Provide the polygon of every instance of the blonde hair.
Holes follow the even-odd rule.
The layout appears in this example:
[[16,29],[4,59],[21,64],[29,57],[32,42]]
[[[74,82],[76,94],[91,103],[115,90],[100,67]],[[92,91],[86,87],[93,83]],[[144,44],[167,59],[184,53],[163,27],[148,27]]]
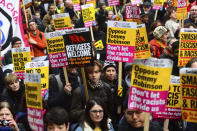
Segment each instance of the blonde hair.
[[14,74],[12,73],[10,74],[7,76],[6,76],[4,81],[5,81],[6,86],[8,86],[13,82],[19,81],[18,77]]

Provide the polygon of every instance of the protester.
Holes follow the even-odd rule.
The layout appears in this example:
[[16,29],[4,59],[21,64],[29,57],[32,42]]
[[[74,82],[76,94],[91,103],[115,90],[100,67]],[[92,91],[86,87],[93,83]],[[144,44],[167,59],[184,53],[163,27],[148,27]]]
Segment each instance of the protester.
[[52,18],[52,15],[56,14],[55,13],[55,5],[54,4],[50,4],[48,7],[48,13],[44,16],[43,21],[44,28],[45,28],[49,25]]
[[189,18],[184,20],[184,24],[189,23],[195,23],[193,24],[197,25],[196,18],[197,20],[197,5],[195,5],[191,7],[190,12]]
[[155,38],[148,43],[153,47],[154,52],[154,56],[152,56],[157,58],[163,53],[164,49],[166,46],[167,39],[169,30],[165,27],[163,26],[159,26],[156,28],[155,29],[153,33],[154,37]]
[[39,11],[35,11],[35,21],[37,25],[37,28],[40,29],[38,30],[43,32],[44,30],[44,28],[42,20],[40,17],[40,12]]
[[46,128],[46,131],[69,131],[70,126],[69,117],[68,113],[62,108],[58,107],[55,107],[46,112],[44,119],[44,123]]
[[154,21],[150,26],[150,29],[148,35],[147,33],[148,37],[148,41],[152,41],[150,40],[154,39],[153,33],[156,27],[161,26],[163,26],[163,23],[159,20]]
[[28,23],[29,27],[29,35],[25,35],[26,40],[27,40],[29,47],[30,45],[31,51],[31,55],[35,57],[44,56],[45,56],[45,52],[44,51],[46,47],[46,43],[44,33],[39,31],[37,28],[37,25],[35,21],[34,20],[30,20]]
[[[3,60],[2,61],[3,65],[13,64],[11,63],[13,63],[12,58],[12,52],[10,49],[4,56]],[[12,39],[11,46],[13,48],[17,48],[22,46],[22,44],[21,39],[17,37],[13,37]]]
[[106,107],[105,107],[104,103],[101,99],[97,98],[93,98],[95,99],[89,99],[89,101],[87,102],[85,111],[82,117],[82,118],[81,122],[77,125],[75,129],[72,130],[74,131],[91,131],[95,130],[108,131],[114,131],[113,127],[109,118]]

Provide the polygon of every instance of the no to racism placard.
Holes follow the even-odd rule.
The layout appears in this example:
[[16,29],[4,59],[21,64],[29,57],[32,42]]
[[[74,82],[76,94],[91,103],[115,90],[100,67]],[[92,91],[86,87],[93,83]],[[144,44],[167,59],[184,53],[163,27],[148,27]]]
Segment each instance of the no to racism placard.
[[52,15],[53,21],[54,21],[54,25],[56,30],[65,29],[71,29],[72,27],[71,21],[70,18],[69,13],[64,13],[62,14],[58,14]]
[[161,59],[152,58],[148,59],[135,59],[133,63],[132,72],[132,76],[130,92],[129,99],[128,108],[131,109],[136,109],[147,112],[161,112],[165,111],[167,96],[168,96],[168,92],[170,80],[170,76],[172,69],[172,61],[168,59]]
[[182,28],[180,32],[180,38],[179,51],[178,66],[185,66],[191,58],[196,57],[197,57],[197,29],[192,29]]
[[[132,62],[134,57],[135,35],[137,24],[133,22],[114,21],[113,21],[108,21],[107,34],[107,47],[106,45],[107,53],[106,51],[107,56],[107,60],[112,61],[127,62],[131,63]],[[132,34],[134,35],[131,35]]]
[[165,112],[159,112],[153,113],[153,117],[156,118],[174,119],[182,120],[181,119],[181,91],[182,89],[180,85],[180,77],[176,76],[171,76],[170,84],[168,92],[167,104],[166,107]]
[[43,119],[42,108],[42,104],[41,87],[41,78],[40,74],[36,74],[26,73],[25,76],[25,92],[26,96],[27,112],[27,119],[29,123],[30,127],[33,131],[43,131],[44,129]]
[[183,68],[181,69],[180,70],[180,81],[182,88],[182,106],[181,108],[182,118],[184,121],[197,123],[197,69],[193,68]]
[[140,24],[142,25],[138,25],[136,30],[136,34],[135,47],[135,59],[146,59],[151,57],[151,54],[149,45],[147,35],[145,24]]
[[92,26],[92,25],[95,20],[95,13],[93,4],[85,4],[87,5],[83,5],[81,6],[82,10],[82,14],[85,27],[89,27]]
[[51,37],[53,33],[57,33],[56,32],[53,32],[49,33],[45,33],[45,35],[47,46],[47,50],[49,58],[50,66],[53,68],[66,67],[68,65],[67,60],[66,53],[65,49],[64,40],[63,36],[53,37]]
[[12,48],[12,57],[14,69],[14,73],[18,76],[19,79],[24,79],[25,65],[27,62],[31,62],[31,58],[30,49],[29,47],[21,47],[17,48]]
[[28,73],[39,73],[41,76],[41,82],[42,96],[44,97],[45,94],[49,86],[49,61],[40,61],[36,62],[30,62],[26,63],[25,68],[25,72]]

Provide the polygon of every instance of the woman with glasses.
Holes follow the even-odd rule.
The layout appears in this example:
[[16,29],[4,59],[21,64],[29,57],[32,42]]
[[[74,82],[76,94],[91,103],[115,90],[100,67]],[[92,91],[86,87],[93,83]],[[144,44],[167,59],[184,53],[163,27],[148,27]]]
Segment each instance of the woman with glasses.
[[82,117],[81,122],[72,130],[75,131],[114,131],[113,127],[111,123],[111,121],[108,117],[108,114],[105,106],[102,100],[98,98],[93,98],[88,101],[86,107],[84,114]]

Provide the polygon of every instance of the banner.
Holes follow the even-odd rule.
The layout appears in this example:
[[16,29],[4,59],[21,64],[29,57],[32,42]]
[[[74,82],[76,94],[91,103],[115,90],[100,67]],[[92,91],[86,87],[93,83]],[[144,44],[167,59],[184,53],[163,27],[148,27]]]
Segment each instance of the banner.
[[89,63],[93,60],[92,47],[91,40],[90,35],[91,37],[89,29],[87,27],[84,31],[84,28],[80,29],[75,29],[71,31],[66,33],[63,37],[64,37],[66,50],[68,65],[71,66],[76,66],[85,64]]
[[33,131],[43,131],[44,129],[43,119],[42,110],[42,103],[41,88],[41,84],[40,86],[41,80],[40,82],[41,77],[40,74],[32,74],[29,73],[25,74],[25,92],[26,96],[27,112],[27,119],[29,123],[30,127]]
[[168,92],[167,104],[166,107],[165,112],[159,112],[153,113],[153,117],[156,118],[174,119],[182,120],[181,119],[181,89],[182,89],[180,85],[180,77],[175,76],[171,76],[170,84]]
[[130,4],[128,5],[126,5],[125,8],[125,17],[126,21],[131,20],[135,20],[136,21],[140,19],[140,7],[139,6],[135,6]]
[[184,68],[180,69],[180,81],[182,89],[182,108],[181,106],[182,119],[187,122],[192,122],[197,123],[197,69],[193,68]]
[[42,96],[43,98],[49,86],[49,62],[47,61],[39,61],[37,62],[30,62],[26,63],[25,68],[25,72],[28,73],[39,73],[41,76],[41,84]]
[[27,8],[31,6],[32,4],[32,0],[24,0],[25,9],[26,8]]
[[163,7],[164,1],[165,0],[154,0],[153,6],[152,9],[154,10],[158,10]]
[[131,86],[130,90],[128,108],[131,109],[135,109],[147,112],[163,112],[165,111],[167,96],[168,96],[168,92],[170,80],[170,75],[172,70],[172,66],[173,62],[171,60],[167,59],[161,59],[151,58],[149,59],[135,59],[133,63],[132,72]]
[[136,30],[136,34],[135,47],[135,59],[146,59],[151,57],[151,54],[149,45],[147,35],[145,24],[140,24],[142,25],[138,25]]
[[187,12],[188,14],[187,9],[187,1],[189,0],[177,0],[177,12],[176,10],[177,14],[177,20],[187,19]]
[[72,0],[73,4],[74,11],[80,11],[81,10],[80,1],[81,0]]
[[180,31],[180,38],[179,51],[178,66],[185,66],[191,58],[196,57],[197,55],[197,29],[192,29],[182,28]]
[[51,33],[52,34],[56,32],[52,32],[48,33],[45,33],[45,35],[47,46],[47,50],[49,58],[50,66],[53,68],[66,67],[68,65],[67,60],[66,53],[65,49],[64,40],[63,36],[53,37],[51,37]]
[[93,4],[85,4],[87,5],[83,5],[81,6],[82,10],[82,14],[85,27],[89,27],[92,26],[93,22],[94,24],[95,18],[95,13]]
[[120,0],[107,0],[108,4],[108,6],[112,6],[119,5],[120,4]]
[[57,14],[53,15],[52,16],[54,22],[54,26],[56,30],[65,29],[72,29],[72,26],[70,18],[69,13],[65,13],[61,14]]
[[[107,56],[107,60],[112,61],[127,62],[131,63],[133,60],[134,56],[135,44],[135,40],[136,36],[135,35],[137,24],[132,22],[114,21],[108,21],[107,34],[107,44],[106,48],[107,50],[106,52]],[[132,34],[134,35],[131,35]]]
[[1,41],[0,43],[2,48],[1,49],[1,55],[4,56],[11,47],[11,38],[15,36],[19,37],[22,41],[23,44],[24,42],[24,36],[22,24],[21,17],[22,16],[20,10],[21,12],[21,5],[19,0],[0,0],[0,19],[1,37]]
[[17,48],[12,48],[12,57],[14,69],[14,73],[18,76],[19,79],[24,79],[25,65],[27,62],[31,62],[31,57],[30,48],[28,47],[21,47]]

